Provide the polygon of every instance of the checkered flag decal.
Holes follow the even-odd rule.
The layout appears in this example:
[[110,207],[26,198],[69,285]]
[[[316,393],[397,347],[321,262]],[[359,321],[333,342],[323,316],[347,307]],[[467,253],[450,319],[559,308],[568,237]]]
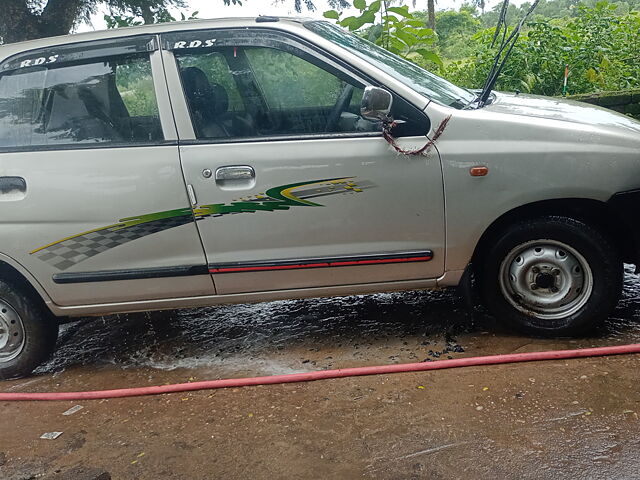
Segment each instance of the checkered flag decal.
[[78,263],[112,248],[119,246],[136,239],[162,231],[193,222],[193,218],[190,214],[146,222],[128,227],[116,225],[67,239],[47,247],[35,253],[36,257],[60,270],[65,270]]
[[[366,181],[355,182],[354,177],[347,177],[274,187],[265,193],[234,199],[231,203],[203,205],[194,209],[182,208],[121,219],[119,223],[76,235],[34,250],[31,254],[61,271],[65,270],[87,259],[136,239],[210,217],[215,217],[260,211],[288,210],[292,206],[320,206],[311,202],[302,202],[306,199],[341,194],[355,194],[376,186],[372,182]],[[291,202],[284,200],[285,196],[295,201]]]

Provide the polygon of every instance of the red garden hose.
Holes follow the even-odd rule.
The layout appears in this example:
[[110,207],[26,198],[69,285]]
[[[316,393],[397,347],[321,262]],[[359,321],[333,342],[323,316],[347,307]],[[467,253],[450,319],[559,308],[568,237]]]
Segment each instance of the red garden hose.
[[491,365],[534,361],[566,359],[640,353],[640,344],[578,349],[497,355],[474,357],[428,362],[386,365],[315,371],[314,372],[246,378],[226,379],[167,385],[109,390],[78,392],[12,393],[0,393],[0,401],[25,401],[32,400],[47,401],[107,399],[192,391],[223,388],[302,382],[317,380],[358,376],[434,370],[472,366]]

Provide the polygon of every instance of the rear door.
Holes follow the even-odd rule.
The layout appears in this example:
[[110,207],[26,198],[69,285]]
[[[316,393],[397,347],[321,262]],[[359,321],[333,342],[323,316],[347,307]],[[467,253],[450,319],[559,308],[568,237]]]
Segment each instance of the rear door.
[[65,305],[109,303],[212,294],[214,290],[190,207],[179,161],[176,133],[168,101],[156,36],[137,37],[85,43],[27,52],[4,62],[0,67],[0,229],[3,253],[12,257],[34,274],[57,304]]
[[[174,33],[164,36],[165,66],[181,138],[181,158],[187,182],[193,193],[194,211],[218,294],[433,278],[443,274],[444,262],[443,186],[439,158],[434,154],[427,157],[397,156],[382,137],[378,126],[359,117],[363,88],[371,82],[303,41],[282,32],[254,29]],[[421,145],[429,128],[428,117],[397,95],[393,115],[405,122],[395,133]]]

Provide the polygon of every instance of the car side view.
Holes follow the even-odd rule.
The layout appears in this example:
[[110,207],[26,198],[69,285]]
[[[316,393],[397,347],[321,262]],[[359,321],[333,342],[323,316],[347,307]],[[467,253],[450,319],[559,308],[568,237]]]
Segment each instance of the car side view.
[[263,17],[187,22],[119,29],[0,46],[0,375],[0,379],[27,375],[51,354],[56,344],[59,318],[223,304],[458,286],[473,277],[482,301],[499,320],[533,335],[566,335],[584,332],[604,321],[615,306],[622,290],[623,262],[638,263],[640,232],[634,217],[640,202],[640,122],[597,107],[549,98],[486,91],[482,103],[477,92],[462,89],[325,21]]

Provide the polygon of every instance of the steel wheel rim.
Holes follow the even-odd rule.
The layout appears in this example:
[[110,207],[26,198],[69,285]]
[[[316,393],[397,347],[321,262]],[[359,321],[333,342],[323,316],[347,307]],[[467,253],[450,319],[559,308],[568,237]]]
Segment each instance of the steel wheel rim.
[[5,363],[15,359],[23,350],[25,343],[25,334],[23,322],[19,314],[6,302],[0,300],[0,363]]
[[590,266],[584,257],[572,247],[559,241],[546,239],[526,242],[512,249],[500,264],[499,282],[502,293],[506,300],[519,311],[533,317],[545,320],[554,320],[564,318],[574,314],[586,304],[593,292],[593,276]]

